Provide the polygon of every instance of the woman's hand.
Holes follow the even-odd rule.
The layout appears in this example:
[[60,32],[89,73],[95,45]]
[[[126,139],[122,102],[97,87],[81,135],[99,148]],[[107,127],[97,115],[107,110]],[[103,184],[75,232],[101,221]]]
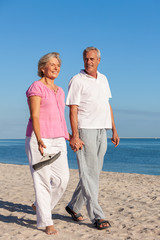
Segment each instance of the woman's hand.
[[47,148],[46,147],[44,143],[41,138],[40,131],[40,125],[39,121],[40,109],[41,97],[37,96],[31,96],[30,98],[29,96],[29,101],[30,113],[32,121],[33,129],[37,139],[38,144],[38,148],[42,156],[44,152],[43,153],[43,148]]
[[43,141],[43,140],[39,139],[41,140],[38,140],[38,148],[42,156],[43,156],[44,150],[43,152],[43,148],[47,148],[46,147]]

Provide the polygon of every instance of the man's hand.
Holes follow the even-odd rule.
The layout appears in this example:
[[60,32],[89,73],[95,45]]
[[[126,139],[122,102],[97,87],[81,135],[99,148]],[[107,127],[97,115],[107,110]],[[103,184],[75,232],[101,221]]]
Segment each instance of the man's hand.
[[70,140],[70,145],[73,151],[75,152],[79,150],[80,148],[81,150],[84,144],[84,142],[78,137],[71,137]]
[[119,145],[120,139],[118,136],[117,131],[114,131],[111,139],[112,143],[116,145],[114,146],[117,147]]

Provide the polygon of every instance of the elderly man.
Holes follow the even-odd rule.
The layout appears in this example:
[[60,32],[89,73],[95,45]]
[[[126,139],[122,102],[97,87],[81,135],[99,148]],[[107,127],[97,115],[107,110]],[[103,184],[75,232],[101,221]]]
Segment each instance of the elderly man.
[[90,218],[93,224],[99,229],[104,229],[110,226],[110,223],[106,220],[103,212],[98,202],[99,176],[102,169],[104,157],[107,149],[107,136],[106,129],[112,129],[113,135],[111,140],[117,147],[119,143],[119,138],[116,129],[112,109],[109,103],[109,99],[111,96],[110,88],[106,77],[97,71],[98,66],[100,62],[100,51],[94,47],[89,47],[84,50],[83,54],[84,66],[85,70],[81,70],[80,73],[72,78],[69,84],[69,89],[66,103],[70,108],[70,120],[72,132],[72,136],[70,143],[71,148],[76,152],[79,169],[79,176],[80,180],[71,200],[66,208],[66,210],[72,217],[75,221],[82,221],[83,219],[80,211],[84,203],[85,203]]

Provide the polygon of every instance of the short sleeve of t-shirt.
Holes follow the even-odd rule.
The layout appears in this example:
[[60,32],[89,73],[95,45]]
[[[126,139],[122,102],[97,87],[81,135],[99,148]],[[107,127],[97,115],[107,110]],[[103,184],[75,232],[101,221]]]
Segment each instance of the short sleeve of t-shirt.
[[110,88],[108,81],[108,80],[105,76],[107,87],[107,94],[108,98],[112,98],[112,96]]
[[39,81],[37,81],[33,83],[28,89],[26,93],[26,96],[29,97],[34,96],[38,96],[42,97],[43,96],[42,92],[43,94],[41,87],[38,82]]
[[81,85],[78,78],[72,78],[69,84],[68,93],[66,101],[66,105],[78,105],[78,107],[80,103],[81,89]]

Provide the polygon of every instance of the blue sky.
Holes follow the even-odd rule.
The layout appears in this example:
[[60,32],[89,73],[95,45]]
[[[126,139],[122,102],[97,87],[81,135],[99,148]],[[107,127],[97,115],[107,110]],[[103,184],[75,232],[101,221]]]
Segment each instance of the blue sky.
[[[89,46],[94,46],[100,49],[101,53],[101,62],[99,66],[99,71],[106,75],[109,81],[113,97],[110,102],[113,108],[117,129],[120,137],[160,137],[160,37],[160,0],[154,0],[67,0],[69,1],[61,0],[57,1],[51,0],[29,0],[25,1],[19,0],[0,0],[0,33],[1,37],[0,52],[0,60],[1,72],[0,79],[1,83],[0,98],[0,138],[25,138],[25,132],[29,114],[25,93],[30,84],[34,81],[40,79],[37,75],[37,63],[40,57],[46,53],[54,51],[59,52],[62,60],[62,65],[60,74],[55,83],[63,88],[67,95],[68,83],[71,77],[79,72],[83,67],[82,51]],[[67,124],[69,129],[68,109],[66,109],[66,116]]]

